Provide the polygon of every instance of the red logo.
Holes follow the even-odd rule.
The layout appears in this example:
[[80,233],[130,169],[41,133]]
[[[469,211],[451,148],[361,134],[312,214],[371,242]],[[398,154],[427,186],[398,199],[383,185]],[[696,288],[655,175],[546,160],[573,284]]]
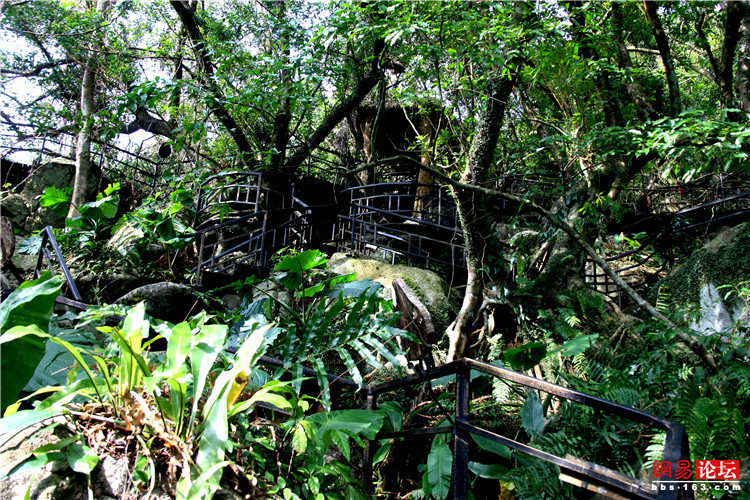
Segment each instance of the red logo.
[[739,479],[740,465],[740,460],[696,460],[696,480],[723,480],[727,481]]

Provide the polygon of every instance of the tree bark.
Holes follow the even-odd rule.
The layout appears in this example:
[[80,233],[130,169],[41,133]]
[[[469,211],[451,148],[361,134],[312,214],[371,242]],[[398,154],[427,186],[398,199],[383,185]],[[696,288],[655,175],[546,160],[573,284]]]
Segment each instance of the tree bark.
[[741,20],[738,44],[737,66],[735,82],[735,87],[737,96],[746,115],[750,113],[750,7],[745,6]]
[[[470,326],[480,304],[484,283],[482,277],[482,259],[485,253],[487,239],[490,233],[490,227],[486,215],[484,198],[471,191],[460,189],[453,191],[464,236],[467,263],[467,282],[463,301],[457,317],[447,329],[446,334],[449,340],[448,361],[461,358],[468,338],[465,330]],[[465,184],[480,185],[486,184],[489,170],[494,161],[494,157],[500,130],[508,100],[517,80],[517,74],[515,70],[509,78],[495,74],[490,81],[487,103],[483,111],[469,151],[467,165],[461,177],[461,182]]]
[[206,43],[196,22],[194,12],[181,0],[172,0],[171,4],[177,13],[187,32],[191,42],[191,46],[197,60],[199,69],[202,74],[201,79],[202,83],[210,95],[211,99],[210,110],[227,130],[237,146],[240,153],[241,163],[248,165],[252,160],[253,150],[244,132],[236,121],[223,104],[226,100],[216,80],[212,62],[206,47]]
[[657,44],[657,47],[665,69],[670,99],[670,111],[672,116],[676,116],[682,111],[682,107],[679,86],[679,82],[672,58],[668,40],[657,11],[658,7],[654,0],[645,0],[644,4],[646,16]]
[[[80,103],[81,111],[82,125],[78,134],[76,152],[76,164],[73,191],[71,197],[71,203],[67,216],[69,218],[81,217],[80,208],[85,203],[89,186],[88,181],[91,170],[91,147],[94,119],[95,101],[94,97],[95,91],[95,77],[98,64],[94,45],[97,41],[92,41],[87,57],[82,78]],[[96,6],[96,13],[103,19],[106,15],[110,6],[110,0],[98,0]]]

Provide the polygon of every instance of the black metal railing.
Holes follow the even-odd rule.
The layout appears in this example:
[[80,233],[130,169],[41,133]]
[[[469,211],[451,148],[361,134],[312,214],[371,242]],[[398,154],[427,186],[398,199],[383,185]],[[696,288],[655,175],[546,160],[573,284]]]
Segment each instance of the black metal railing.
[[[659,417],[640,410],[618,404],[513,371],[470,359],[466,358],[433,368],[422,375],[415,375],[373,386],[367,386],[367,409],[376,410],[379,395],[455,374],[455,411],[451,418],[451,424],[438,427],[425,427],[395,432],[381,432],[375,440],[412,436],[426,436],[442,433],[451,434],[453,442],[454,461],[453,476],[453,498],[461,500],[468,498],[469,473],[469,438],[472,433],[560,467],[562,479],[577,485],[607,490],[627,497],[660,500],[693,499],[692,491],[678,488],[656,488],[650,484],[590,462],[570,457],[562,458],[548,453],[527,444],[516,441],[470,423],[471,377],[472,370],[593,408],[597,411],[666,431],[666,436],[663,461],[671,463],[670,476],[662,479],[676,485],[677,461],[689,459],[689,447],[683,424]],[[373,452],[372,443],[366,442],[363,477],[366,488],[371,486]]]
[[54,235],[53,230],[51,226],[46,226],[41,232],[42,239],[34,272],[35,279],[40,277],[45,267],[54,275],[60,272],[65,282],[65,287],[61,292],[61,296],[55,300],[60,303],[81,309],[87,308],[77,287]]

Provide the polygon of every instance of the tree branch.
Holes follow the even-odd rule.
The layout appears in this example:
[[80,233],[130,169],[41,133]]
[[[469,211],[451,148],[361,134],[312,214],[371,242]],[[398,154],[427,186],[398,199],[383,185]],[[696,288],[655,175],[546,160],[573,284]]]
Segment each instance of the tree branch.
[[38,76],[43,70],[77,62],[77,61],[69,57],[64,59],[42,63],[29,70],[18,70],[6,68],[0,68],[0,74],[7,74],[25,77]]
[[439,169],[428,167],[413,159],[405,157],[419,165],[455,188],[482,193],[486,195],[501,198],[528,206],[541,215],[553,225],[567,234],[578,244],[583,248],[586,253],[637,305],[663,324],[676,332],[678,338],[682,341],[711,368],[716,368],[716,363],[712,355],[694,338],[689,335],[661,313],[630,287],[609,265],[606,261],[584,238],[581,234],[555,214],[531,200],[503,192],[469,184],[455,180]]
[[237,146],[240,152],[242,162],[246,164],[252,159],[253,149],[242,129],[223,104],[226,100],[215,78],[213,66],[206,47],[206,43],[196,22],[193,11],[180,0],[171,0],[171,4],[177,13],[185,28],[191,41],[191,45],[199,66],[203,73],[202,82],[213,98],[211,103],[210,110],[227,130]]
[[646,17],[652,30],[663,65],[665,69],[670,98],[670,111],[672,116],[678,115],[682,110],[681,100],[679,88],[679,82],[672,58],[668,39],[658,15],[656,3],[652,0],[644,1]]

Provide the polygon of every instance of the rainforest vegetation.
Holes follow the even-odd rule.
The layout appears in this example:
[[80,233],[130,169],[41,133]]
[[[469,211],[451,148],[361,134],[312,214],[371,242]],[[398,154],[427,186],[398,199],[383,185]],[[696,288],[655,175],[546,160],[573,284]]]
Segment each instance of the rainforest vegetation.
[[[744,1],[481,1],[468,1],[6,0],[0,7],[0,150],[2,154],[3,301],[0,310],[2,362],[1,489],[7,497],[231,498],[448,498],[456,494],[460,446],[468,446],[468,488],[473,498],[532,499],[592,498],[594,494],[550,463],[476,434],[462,444],[455,416],[465,403],[472,424],[554,455],[599,464],[648,488],[660,477],[668,435],[659,429],[473,370],[469,400],[456,389],[456,374],[382,393],[374,408],[358,390],[468,357],[683,424],[692,476],[699,460],[740,460],[737,481],[695,491],[699,498],[750,498],[750,226],[750,4]],[[355,229],[349,200],[369,184],[418,181],[400,234],[419,233],[423,207],[440,192],[447,196],[461,258],[411,262],[403,249],[390,253],[393,263],[420,265],[447,279],[448,297],[429,309],[438,331],[429,341],[410,331],[380,283],[327,271],[334,251],[354,251]],[[263,244],[229,278],[201,271],[209,227],[262,220]],[[190,298],[187,310],[120,299],[141,285],[167,284]],[[51,233],[62,250],[46,259],[67,262],[81,291],[76,298],[64,275],[32,271]],[[229,179],[258,172],[253,210],[239,212],[241,184]],[[315,220],[311,235],[276,244],[276,235],[292,226],[301,213]],[[416,426],[449,429],[409,438],[397,433]],[[441,218],[419,236],[437,239],[445,224]],[[216,248],[229,248],[227,231],[217,236]],[[404,279],[426,301],[418,280]],[[23,453],[14,453],[20,442],[36,443]],[[207,191],[223,194],[204,203]]]

